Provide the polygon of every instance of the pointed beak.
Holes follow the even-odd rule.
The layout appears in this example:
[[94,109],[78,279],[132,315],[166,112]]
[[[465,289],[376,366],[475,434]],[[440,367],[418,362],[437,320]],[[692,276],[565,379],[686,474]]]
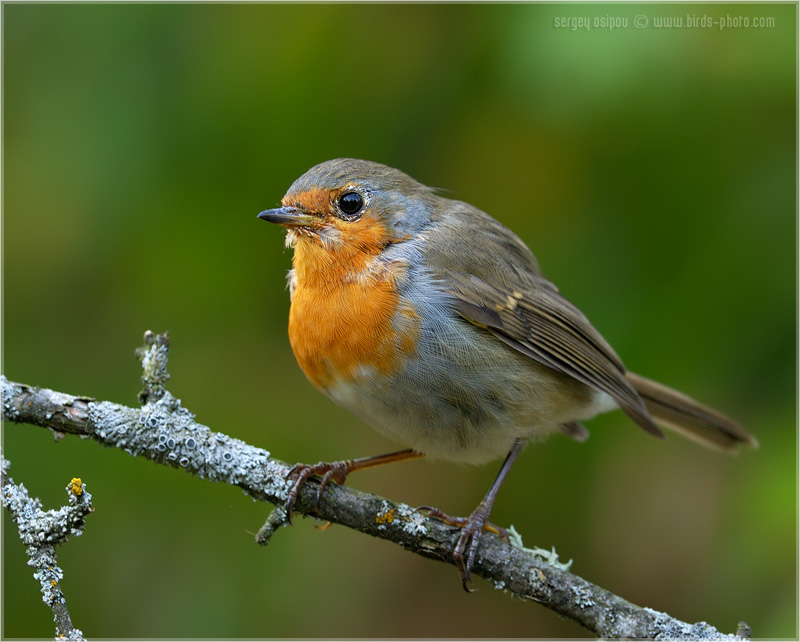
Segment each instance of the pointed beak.
[[283,226],[290,227],[314,226],[318,225],[320,220],[318,217],[306,214],[293,207],[282,207],[274,209],[266,210],[258,214],[258,218]]

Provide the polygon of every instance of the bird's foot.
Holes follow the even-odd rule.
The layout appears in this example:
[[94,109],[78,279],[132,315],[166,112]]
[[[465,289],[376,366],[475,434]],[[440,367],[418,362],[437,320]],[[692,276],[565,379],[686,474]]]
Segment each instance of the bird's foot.
[[319,505],[322,495],[329,482],[333,481],[339,484],[344,484],[349,473],[355,469],[354,462],[350,460],[331,462],[320,462],[313,465],[298,463],[293,466],[287,474],[287,478],[293,478],[293,483],[288,493],[286,508],[287,523],[292,524],[291,515],[301,488],[311,477],[322,476],[316,494],[316,505]]
[[499,536],[507,542],[509,541],[509,535],[506,529],[495,525],[488,521],[490,506],[482,502],[469,517],[452,517],[433,507],[423,506],[417,510],[426,510],[429,516],[438,519],[448,525],[460,528],[460,534],[453,552],[453,558],[465,591],[470,592],[476,590],[467,586],[471,581],[471,569],[474,563],[481,535],[484,530]]
[[287,478],[295,478],[288,494],[286,507],[287,521],[291,526],[291,514],[301,488],[308,479],[317,476],[322,476],[316,495],[316,506],[319,506],[322,494],[330,481],[343,485],[349,474],[357,470],[371,468],[389,463],[422,457],[424,454],[408,449],[383,455],[365,457],[351,460],[345,460],[333,462],[322,462],[312,465],[299,463],[294,465],[287,474]]

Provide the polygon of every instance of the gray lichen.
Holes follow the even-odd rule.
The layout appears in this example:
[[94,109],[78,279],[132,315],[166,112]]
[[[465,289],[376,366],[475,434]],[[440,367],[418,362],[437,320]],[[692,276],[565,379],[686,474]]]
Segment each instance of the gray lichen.
[[136,350],[141,361],[143,370],[142,379],[144,387],[138,396],[141,403],[154,402],[162,398],[166,389],[166,383],[170,376],[167,371],[167,364],[169,353],[169,340],[168,333],[156,334],[149,330],[144,333],[144,346]]
[[15,396],[15,391],[9,383],[4,375],[0,375],[0,384],[2,384],[2,406],[3,420],[8,421],[12,421],[19,417],[19,412],[14,404]]
[[646,606],[643,610],[654,616],[654,631],[653,640],[690,640],[697,641],[724,640],[739,641],[743,639],[735,635],[722,633],[706,622],[701,622],[692,624],[680,621],[665,613],[657,611]]
[[535,546],[532,548],[525,547],[521,536],[512,524],[508,529],[509,541],[510,544],[532,556],[538,557],[542,559],[548,564],[565,571],[569,570],[573,562],[572,558],[567,562],[563,562],[559,561],[559,557],[554,547],[548,550]]

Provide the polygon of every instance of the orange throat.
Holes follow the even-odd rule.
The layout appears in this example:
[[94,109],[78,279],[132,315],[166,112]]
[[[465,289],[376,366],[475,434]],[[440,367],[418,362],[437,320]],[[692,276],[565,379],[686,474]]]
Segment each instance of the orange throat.
[[298,363],[311,382],[325,391],[341,383],[349,383],[374,374],[391,375],[401,370],[403,358],[414,354],[421,329],[420,319],[409,302],[400,297],[396,286],[404,277],[408,267],[398,262],[384,262],[379,257],[380,249],[362,245],[338,244],[334,247],[325,247],[313,238],[298,237],[295,245],[294,264],[296,282],[289,315],[289,338]]

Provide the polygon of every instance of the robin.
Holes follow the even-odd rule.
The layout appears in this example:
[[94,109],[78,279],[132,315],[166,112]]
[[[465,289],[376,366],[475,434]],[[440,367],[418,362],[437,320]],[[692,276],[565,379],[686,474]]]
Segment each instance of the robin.
[[433,515],[461,528],[453,557],[466,591],[482,530],[499,530],[487,521],[495,496],[525,443],[559,431],[581,441],[589,435],[580,422],[605,412],[621,408],[642,430],[663,439],[658,423],[720,450],[732,450],[742,444],[756,447],[757,441],[736,422],[674,390],[629,371],[588,319],[541,274],[536,258],[514,233],[485,213],[464,202],[447,199],[398,170],[365,160],[337,159],[318,164],[294,182],[278,207],[259,213],[260,218],[287,228],[286,243],[293,248],[293,268],[288,275],[290,295],[289,337],[295,357],[308,379],[331,399],[407,449],[382,456],[293,467],[288,516],[304,481],[321,475],[320,495],[330,480],[341,484],[353,470],[424,456],[479,465],[506,456],[499,473],[477,509],[468,518],[454,518],[430,508]]

